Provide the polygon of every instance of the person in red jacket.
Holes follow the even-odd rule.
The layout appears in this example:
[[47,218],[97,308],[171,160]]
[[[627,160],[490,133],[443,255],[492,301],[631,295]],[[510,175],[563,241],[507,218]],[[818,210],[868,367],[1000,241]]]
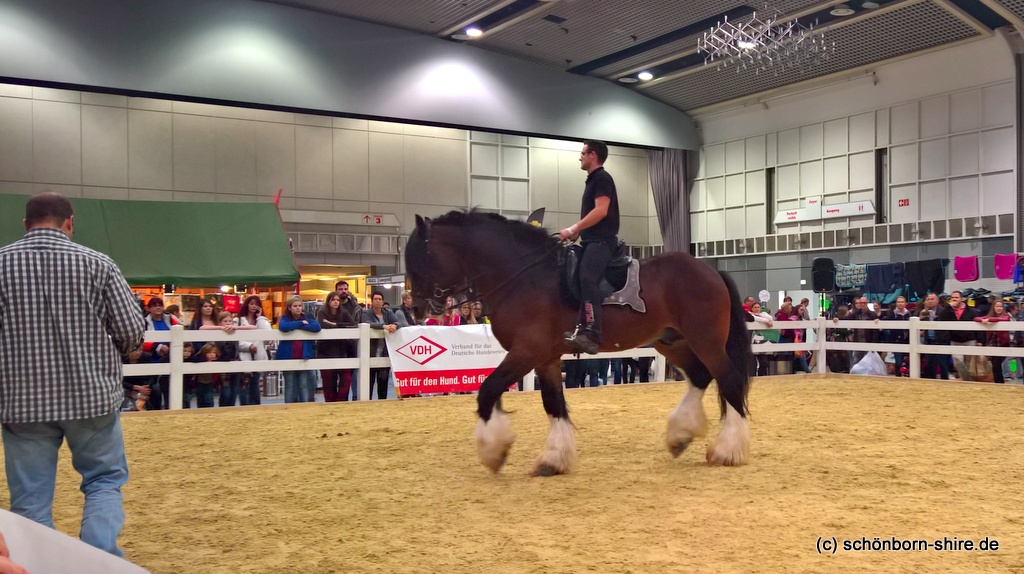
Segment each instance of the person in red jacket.
[[[991,306],[988,315],[979,317],[975,317],[974,321],[986,324],[996,322],[1010,321],[1012,317],[1006,312],[1003,300],[996,300]],[[1010,333],[1006,331],[992,331],[986,334],[986,342],[987,346],[998,347],[1010,347]],[[1004,357],[1000,356],[990,356],[994,380],[995,383],[1004,383],[1002,368]]]

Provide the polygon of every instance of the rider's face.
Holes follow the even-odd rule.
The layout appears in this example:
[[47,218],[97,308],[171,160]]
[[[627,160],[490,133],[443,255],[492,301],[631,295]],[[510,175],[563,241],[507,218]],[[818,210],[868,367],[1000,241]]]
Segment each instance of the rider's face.
[[580,156],[581,170],[588,171],[594,166],[594,162],[596,162],[596,153],[589,150],[587,145],[584,145]]

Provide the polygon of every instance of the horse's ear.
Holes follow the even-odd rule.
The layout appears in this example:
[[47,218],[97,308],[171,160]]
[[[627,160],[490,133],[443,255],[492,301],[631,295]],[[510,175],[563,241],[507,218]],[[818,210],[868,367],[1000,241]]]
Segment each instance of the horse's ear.
[[420,233],[421,237],[424,239],[429,239],[430,231],[430,219],[423,217],[416,213],[415,218],[416,224],[416,228]]

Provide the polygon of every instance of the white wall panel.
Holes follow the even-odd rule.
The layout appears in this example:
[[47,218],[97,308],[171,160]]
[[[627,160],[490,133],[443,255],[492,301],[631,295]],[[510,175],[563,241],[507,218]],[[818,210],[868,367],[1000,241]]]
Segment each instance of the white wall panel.
[[707,176],[706,170],[706,166],[707,152],[706,148],[702,146],[698,153],[698,161],[697,172],[695,177],[701,179]]
[[[255,122],[235,119],[211,118],[216,130],[216,148],[217,194],[247,195],[256,193],[256,160]],[[324,153],[326,169],[330,172],[332,161],[331,155],[332,147],[329,134],[325,140],[326,146]],[[326,187],[323,194],[316,197],[330,197],[332,193],[330,173],[326,177]]]
[[706,234],[708,240],[720,240],[725,239],[725,210],[716,210],[707,212],[707,224]]
[[1016,165],[1014,134],[1013,127],[984,131],[980,135],[980,171],[985,172],[1008,170],[1013,170]]
[[797,128],[791,130],[783,131],[778,133],[778,146],[777,150],[778,156],[778,164],[789,164],[798,162],[800,155],[800,147],[799,136],[800,132]]
[[32,156],[33,145],[32,108],[33,102],[28,99],[2,97],[0,101],[0,166],[0,180],[31,182],[33,165]]
[[725,174],[725,146],[720,144],[718,145],[705,146],[706,154],[706,177],[713,177]]
[[503,146],[501,149],[502,158],[501,165],[501,175],[505,177],[523,178],[524,179],[529,178],[529,171],[528,148],[522,147],[517,147]]
[[724,207],[726,203],[725,192],[725,177],[718,177],[705,180],[706,200],[706,209],[719,209]]
[[745,143],[742,139],[736,141],[728,142],[725,147],[726,163],[726,173],[733,174],[742,172],[745,168]]
[[765,168],[765,159],[766,151],[764,135],[745,139],[745,169],[749,170]]
[[891,131],[890,114],[889,109],[882,109],[875,112],[876,119],[875,124],[875,147],[883,147],[890,144],[890,135]]
[[889,162],[890,166],[890,183],[895,184],[903,184],[917,181],[918,177],[918,166],[919,160],[917,143],[908,145],[894,146],[890,148]]
[[375,201],[400,203],[404,201],[405,182],[404,177],[404,169],[396,169],[396,166],[404,166],[406,160],[405,156],[407,152],[403,142],[405,136],[401,134],[372,131],[368,133],[369,151],[369,197]]
[[916,221],[918,213],[917,207],[919,202],[918,193],[918,188],[916,184],[899,186],[895,185],[890,188],[890,196],[889,205],[887,209],[889,216],[888,221],[894,223],[902,223]]
[[178,114],[173,114],[173,167],[174,189],[181,191],[203,192],[214,193],[216,189],[216,134],[214,126],[208,117]]
[[928,180],[946,177],[948,171],[947,158],[948,143],[946,138],[920,142],[920,178],[923,180]]
[[706,226],[706,214],[702,212],[690,214],[690,226],[691,242],[700,242],[707,241]]
[[799,198],[800,191],[799,174],[799,165],[786,165],[778,168],[776,173],[778,184],[776,190],[776,198],[780,200]]
[[369,199],[368,195],[369,187],[369,145],[368,132],[363,130],[333,129],[333,191],[335,200],[365,201]]
[[697,180],[691,189],[690,194],[690,207],[691,211],[703,211],[706,207],[706,195],[705,190],[706,188],[704,180]]
[[979,167],[979,135],[976,133],[969,133],[961,135],[950,137],[950,145],[949,164],[950,168],[949,173],[953,176],[973,174],[978,173]]
[[746,219],[745,210],[743,207],[726,209],[726,226],[725,233],[727,239],[737,239],[749,236],[746,231],[745,227]]
[[1009,172],[994,174],[986,174],[981,177],[981,214],[1013,213],[1015,209],[1015,192],[1016,184],[1014,174]]
[[515,210],[526,211],[530,210],[529,197],[529,182],[516,180],[502,180],[503,194],[501,208],[507,210]]
[[979,211],[979,185],[977,177],[970,177],[950,180],[950,217],[965,217],[978,215]]
[[471,180],[471,206],[493,209],[499,209],[498,193],[499,189],[499,180],[496,178],[473,177]]
[[[296,184],[295,193],[297,197],[320,199],[333,199],[333,128],[298,125],[295,127],[296,139]],[[426,138],[405,138],[404,163],[403,168],[413,173],[422,173],[426,166],[418,156],[426,153],[421,142]],[[387,198],[375,196],[374,199],[380,201],[403,201],[402,187],[396,193]]]
[[730,207],[741,206],[745,203],[745,176],[742,174],[730,175],[726,177],[726,205]]
[[849,161],[846,155],[824,159],[823,171],[824,185],[823,191],[827,193],[845,191],[849,189]]
[[767,220],[766,213],[766,205],[755,205],[746,207],[745,211],[746,215],[746,225],[747,237],[755,237],[767,234],[766,224]]
[[499,159],[499,147],[494,145],[470,143],[470,167],[472,175],[477,175],[496,176],[500,174]]
[[1014,88],[1011,82],[987,87],[982,90],[982,127],[991,127],[1013,125],[1015,117],[1015,99]]
[[849,117],[849,148],[850,152],[869,150],[875,149],[875,113],[866,113]]
[[955,133],[981,128],[981,115],[980,111],[981,95],[980,90],[969,90],[971,91],[955,93],[950,95],[950,132]]
[[949,100],[947,96],[944,96],[925,100],[920,103],[920,138],[926,138],[946,135],[949,131]]
[[948,200],[947,187],[947,182],[944,180],[935,182],[928,182],[920,184],[920,201],[918,207],[920,220],[931,220],[944,219],[948,217],[947,204]]
[[849,139],[848,124],[847,117],[830,121],[824,123],[824,131],[823,152],[825,157],[832,156],[846,153],[849,148],[848,143]]
[[805,161],[818,159],[822,157],[823,149],[823,128],[821,123],[801,127],[799,132],[800,142],[800,160]]
[[850,189],[860,189],[873,188],[875,181],[874,152],[864,152],[866,153],[853,154],[849,156],[850,166],[850,181],[849,185]]
[[777,148],[778,140],[777,133],[773,132],[766,135],[766,166],[774,166],[778,164]]
[[823,188],[822,161],[812,161],[800,163],[800,193],[801,197],[816,197],[822,194]]
[[82,157],[81,106],[73,103],[45,101],[34,101],[32,108],[32,172],[34,181],[44,183],[68,184],[77,185],[81,183]]
[[907,104],[896,106],[891,109],[891,144],[899,144],[917,140],[919,136],[918,107],[918,102],[912,102]]
[[765,202],[765,190],[766,178],[764,170],[763,171],[749,172],[745,174],[745,200],[747,204],[756,204]]
[[579,161],[580,151],[561,150],[556,152],[558,157],[558,175],[559,211],[566,213],[578,213],[580,208],[580,197],[585,185],[586,173],[581,170]]
[[[258,122],[256,129],[256,170],[257,192],[260,196],[274,196],[280,188],[284,190],[283,197],[294,196],[295,182],[295,125],[265,122]],[[134,154],[132,157],[132,187],[143,187],[135,183],[136,179]],[[137,113],[158,116],[171,116],[168,114],[146,112]],[[403,155],[400,149],[396,153],[399,158]]]
[[[620,207],[620,215],[625,216],[640,216],[639,203],[639,194],[637,182],[638,164],[642,161],[635,157],[616,156],[614,164],[607,168],[613,175],[616,184]],[[610,161],[604,165],[608,166],[612,162]]]
[[94,106],[82,106],[82,183],[86,185],[118,187],[126,187],[128,183],[128,117],[126,108],[121,108]]
[[[544,149],[531,148],[531,181],[532,205],[538,207],[544,207],[550,210],[556,210],[558,205],[558,165],[557,156]],[[692,207],[692,191],[691,193],[691,209]],[[702,183],[698,181],[695,186]]]

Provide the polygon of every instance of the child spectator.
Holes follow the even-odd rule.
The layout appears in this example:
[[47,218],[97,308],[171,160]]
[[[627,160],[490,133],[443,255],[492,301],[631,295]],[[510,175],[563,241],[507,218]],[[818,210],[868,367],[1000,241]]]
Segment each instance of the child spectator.
[[[303,312],[303,299],[299,296],[295,296],[288,300],[285,310],[277,326],[281,332],[289,332],[297,330],[302,330],[310,332],[319,332],[322,328],[316,320],[306,318]],[[308,402],[314,397],[309,393],[309,387],[313,380],[313,372],[309,370],[283,371],[285,386],[285,403]],[[279,360],[300,359],[306,360],[314,358],[314,351],[313,340],[291,340],[285,339],[280,342],[275,358]]]
[[[218,375],[213,373],[201,373],[196,376],[196,391],[198,408],[207,408],[214,407],[214,394]],[[220,351],[214,343],[206,343],[200,350],[194,362],[216,362],[220,357]]]
[[[183,377],[183,408],[187,409],[191,407],[191,400],[196,394],[196,374],[185,374]],[[195,362],[195,351],[193,342],[187,341],[183,343],[183,360],[186,362]]]
[[[124,376],[122,383],[125,397],[120,410],[123,412],[143,410],[148,410],[147,403],[151,396],[154,377],[145,375],[137,376]],[[127,354],[123,359],[123,364],[147,364],[151,362],[150,354],[138,349]]]
[[[234,406],[240,392],[240,384],[242,373],[238,372],[220,374],[220,406]],[[218,329],[230,334],[238,329],[247,330],[257,328],[251,325],[243,326],[234,326],[232,314],[228,312],[220,312],[217,317],[217,326],[205,325],[198,327],[202,330]],[[218,361],[224,362],[239,361],[239,346],[237,341],[217,341],[216,345],[220,355]]]
[[[974,321],[986,324],[997,322],[1003,322],[1012,320],[1011,316],[1006,312],[1004,302],[998,299],[993,302],[987,315],[982,317],[975,317]],[[1005,331],[991,331],[986,334],[986,345],[994,347],[1010,347],[1010,333]],[[992,367],[993,377],[995,383],[1003,384],[1005,381],[1003,375],[1002,366],[1005,358],[1001,356],[989,356]]]

